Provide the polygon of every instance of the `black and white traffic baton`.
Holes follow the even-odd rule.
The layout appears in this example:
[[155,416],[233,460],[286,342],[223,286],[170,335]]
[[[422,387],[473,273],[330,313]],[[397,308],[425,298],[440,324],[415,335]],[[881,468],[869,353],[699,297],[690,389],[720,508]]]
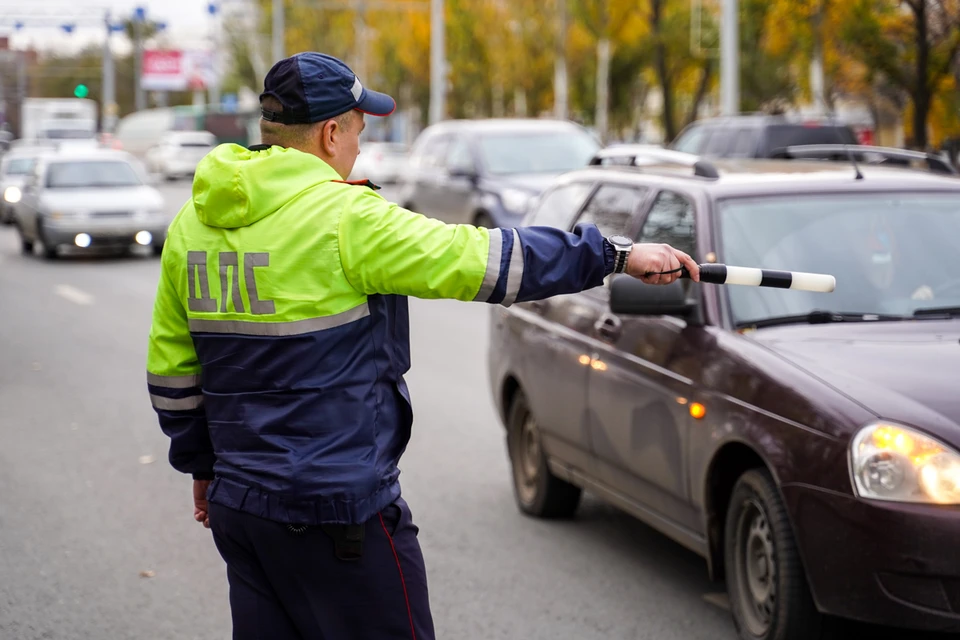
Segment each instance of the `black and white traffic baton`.
[[[836,277],[826,274],[775,270],[717,264],[701,264],[700,269],[700,282],[718,284],[755,286],[828,293],[834,291],[836,284]],[[662,273],[663,274],[680,272],[680,278],[690,278],[687,268],[683,267],[681,269]],[[657,275],[657,272],[651,272],[644,275]]]

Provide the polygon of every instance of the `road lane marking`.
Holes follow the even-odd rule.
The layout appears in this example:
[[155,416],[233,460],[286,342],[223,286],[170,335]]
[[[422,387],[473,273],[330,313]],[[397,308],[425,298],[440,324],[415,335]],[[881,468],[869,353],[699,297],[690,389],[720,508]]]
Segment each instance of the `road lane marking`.
[[726,611],[730,611],[730,605],[727,593],[718,592],[720,593],[707,593],[702,596],[705,601]]
[[54,290],[56,294],[67,300],[79,305],[91,305],[94,300],[92,296],[78,289],[68,285],[57,285]]

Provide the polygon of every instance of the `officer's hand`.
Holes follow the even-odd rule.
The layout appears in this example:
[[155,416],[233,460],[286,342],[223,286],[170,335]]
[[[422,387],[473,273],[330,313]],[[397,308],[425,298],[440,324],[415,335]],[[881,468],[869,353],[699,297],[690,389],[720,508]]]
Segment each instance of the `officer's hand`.
[[[628,260],[626,273],[648,284],[670,284],[680,277],[680,266],[686,267],[692,280],[698,282],[700,276],[699,265],[687,254],[666,244],[641,243],[634,245]],[[652,272],[654,275],[643,275]],[[664,274],[661,272],[673,272]]]
[[207,490],[211,482],[208,480],[194,480],[193,485],[194,517],[197,522],[202,522],[205,528],[210,528],[208,509],[207,494]]

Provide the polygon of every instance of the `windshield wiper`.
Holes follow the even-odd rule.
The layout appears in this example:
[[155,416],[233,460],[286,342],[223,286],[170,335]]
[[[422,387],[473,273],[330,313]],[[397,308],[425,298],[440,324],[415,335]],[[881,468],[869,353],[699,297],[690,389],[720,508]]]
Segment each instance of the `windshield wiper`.
[[869,313],[838,312],[825,310],[814,310],[807,313],[766,318],[753,321],[740,323],[740,327],[758,328],[794,324],[818,324],[848,322],[899,321],[911,319],[909,316]]
[[926,317],[930,316],[943,317],[949,317],[960,316],[960,306],[945,306],[943,307],[921,308],[916,309],[913,314],[914,317]]

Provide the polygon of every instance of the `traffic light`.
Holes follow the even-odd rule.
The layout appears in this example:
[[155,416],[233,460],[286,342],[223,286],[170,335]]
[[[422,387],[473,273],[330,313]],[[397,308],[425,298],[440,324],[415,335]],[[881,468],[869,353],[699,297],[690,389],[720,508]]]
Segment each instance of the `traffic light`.
[[84,84],[79,84],[74,88],[74,93],[75,97],[80,98],[86,98],[89,93],[88,87]]

